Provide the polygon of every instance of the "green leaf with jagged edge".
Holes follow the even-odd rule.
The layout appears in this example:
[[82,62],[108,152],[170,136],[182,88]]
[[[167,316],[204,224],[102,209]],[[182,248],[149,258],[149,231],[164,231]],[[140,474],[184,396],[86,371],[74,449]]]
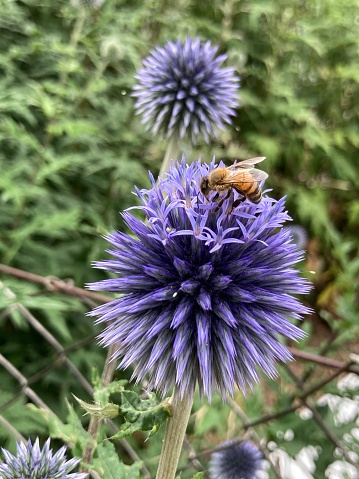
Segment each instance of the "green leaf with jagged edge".
[[127,380],[113,381],[106,386],[104,386],[101,377],[100,377],[97,369],[93,367],[92,372],[92,383],[94,387],[94,399],[96,403],[100,404],[105,408],[108,404],[110,395],[124,391],[124,387],[128,382]]
[[119,412],[119,405],[109,402],[105,405],[98,402],[92,403],[88,403],[78,398],[73,394],[73,396],[82,408],[86,411],[84,415],[88,414],[96,417],[100,419],[110,418],[114,418],[118,416]]
[[94,439],[92,437],[83,427],[80,420],[71,404],[67,400],[66,402],[68,412],[67,419],[67,423],[63,423],[59,418],[50,411],[46,409],[38,408],[34,404],[29,404],[28,407],[44,418],[47,423],[49,430],[49,435],[54,438],[60,438],[65,443],[70,444],[74,444],[75,447],[73,452],[77,457],[81,457],[82,453],[88,443],[94,443]]
[[102,479],[140,479],[140,470],[142,463],[140,462],[136,462],[130,466],[124,464],[120,461],[113,444],[108,441],[98,445],[91,469],[97,470]]
[[149,437],[155,434],[159,429],[162,423],[171,415],[168,400],[158,403],[154,393],[149,393],[149,398],[144,400],[136,393],[132,391],[123,391],[121,394],[121,404],[120,409],[126,420],[126,421],[121,427],[120,431],[111,438],[115,439],[122,438],[130,435],[137,431],[149,431]]
[[114,381],[105,386],[104,385],[97,369],[98,368],[92,368],[92,382],[94,386],[94,403],[89,403],[84,401],[73,394],[73,396],[82,408],[86,411],[84,415],[88,414],[92,416],[95,416],[101,419],[118,417],[119,411],[119,405],[109,401],[110,395],[124,391],[124,386],[129,382],[126,380]]

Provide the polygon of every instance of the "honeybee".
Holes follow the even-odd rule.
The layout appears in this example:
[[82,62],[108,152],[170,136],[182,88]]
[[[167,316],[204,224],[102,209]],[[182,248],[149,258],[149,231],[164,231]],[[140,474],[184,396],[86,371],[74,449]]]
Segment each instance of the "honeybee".
[[[233,189],[243,196],[232,203],[232,210],[247,198],[253,203],[258,204],[263,196],[258,182],[265,180],[268,176],[265,172],[255,169],[254,165],[263,161],[267,157],[255,157],[234,164],[228,167],[217,168],[211,171],[208,176],[202,177],[200,183],[200,191],[208,201],[211,190],[217,192],[212,201],[219,201],[215,211],[217,211],[223,203],[230,195]],[[220,192],[226,192],[228,193],[220,198]]]

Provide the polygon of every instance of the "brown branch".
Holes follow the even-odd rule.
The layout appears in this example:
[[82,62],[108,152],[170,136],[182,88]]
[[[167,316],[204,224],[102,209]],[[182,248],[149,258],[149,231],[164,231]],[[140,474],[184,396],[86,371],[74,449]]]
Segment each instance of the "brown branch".
[[[327,437],[342,453],[345,459],[351,464],[356,467],[356,468],[359,473],[359,467],[357,463],[352,460],[346,448],[335,434],[328,427],[320,415],[315,407],[304,394],[300,397],[299,397],[303,405],[309,409],[312,413],[314,419],[318,425],[322,430]],[[300,380],[289,366],[290,365],[285,364],[284,366],[289,374],[299,389],[304,389],[304,383]],[[336,376],[338,375],[336,372]],[[325,381],[328,382],[328,380]]]
[[[50,291],[55,291],[70,295],[75,297],[92,299],[94,301],[102,303],[106,303],[111,301],[114,299],[107,296],[89,291],[75,286],[65,281],[52,277],[46,277],[32,273],[16,268],[5,265],[0,263],[0,272],[17,277],[24,280],[41,284],[45,286]],[[325,367],[337,369],[342,369],[347,363],[337,360],[299,350],[293,347],[288,348],[295,358],[319,364]],[[359,375],[359,367],[352,364],[349,364],[345,370]]]
[[1,416],[0,417],[0,426],[1,426],[9,432],[14,439],[19,443],[21,442],[26,445],[27,443],[27,441],[24,436],[17,431],[6,419]]
[[323,356],[310,353],[302,351],[292,347],[288,347],[289,350],[296,358],[320,364],[325,367],[337,369],[342,369],[345,371],[352,372],[359,375],[359,367],[354,365],[353,362],[347,363],[337,360]]
[[32,273],[0,263],[0,271],[5,274],[14,276],[27,281],[41,284],[46,287],[50,291],[54,291],[63,293],[71,296],[90,299],[97,302],[104,303],[112,301],[113,298],[103,295],[91,292],[73,285],[65,281],[52,277],[46,277]]
[[[337,339],[338,335],[338,331],[332,331],[331,335],[326,340],[323,346],[317,353],[321,356],[326,356],[329,352],[332,346],[333,346],[333,342]],[[311,363],[308,368],[304,372],[301,378],[303,382],[304,383],[305,383],[309,380],[312,375],[316,370],[316,366],[315,368],[316,363]]]
[[[56,363],[64,362],[68,367],[78,381],[89,394],[93,395],[94,389],[78,369],[66,356],[66,351],[63,347],[49,331],[20,303],[16,303],[16,308],[22,313],[25,318],[46,340],[58,353],[58,357]],[[45,409],[54,414],[50,409],[36,394],[29,386],[29,380],[22,375],[15,367],[0,354],[0,364],[13,376],[18,380],[21,386],[21,391],[39,407]],[[116,365],[116,361],[111,361],[112,356],[118,347],[118,343],[113,345],[109,348],[107,358],[102,375],[102,380],[105,387],[111,382]],[[93,416],[90,421],[89,432],[93,438],[96,438],[100,427],[100,421]],[[130,456],[135,461],[140,461],[139,457],[125,439],[121,439],[120,442]],[[86,463],[91,463],[93,452],[93,444],[89,443],[85,449]],[[150,479],[150,473],[146,467],[142,465],[141,469],[144,479]],[[5,295],[16,300],[16,296],[10,289],[6,289]],[[118,428],[112,421],[107,421],[112,430],[117,432]]]
[[301,403],[296,405],[290,406],[272,414],[268,414],[261,417],[248,423],[243,425],[243,428],[246,429],[268,422],[272,420],[277,419],[290,413],[293,412],[301,407]]
[[55,414],[41,399],[28,385],[26,377],[22,375],[22,373],[14,366],[2,355],[0,353],[0,365],[4,367],[19,383],[22,391],[25,396],[26,396],[35,404],[40,408],[44,409],[50,413],[51,415],[55,416]]
[[[59,354],[58,361],[60,362],[64,362],[74,376],[82,386],[90,395],[93,394],[93,389],[91,385],[78,369],[67,357],[65,353],[65,350],[61,344],[32,314],[29,310],[20,303],[16,303],[16,308],[23,316],[28,322]],[[11,299],[16,300],[16,296],[11,290],[7,288],[4,294]]]
[[[299,396],[294,396],[293,399],[297,398],[303,401],[309,396],[315,392],[323,388],[327,384],[344,372],[348,370],[352,362],[347,363],[343,363],[343,366],[327,378],[319,382],[312,387],[304,390]],[[298,409],[302,407],[302,403],[298,403],[298,404],[290,406],[274,413],[265,415],[259,418],[248,423],[244,423],[244,430],[272,420],[277,419]],[[288,370],[289,374],[291,374],[291,370]]]

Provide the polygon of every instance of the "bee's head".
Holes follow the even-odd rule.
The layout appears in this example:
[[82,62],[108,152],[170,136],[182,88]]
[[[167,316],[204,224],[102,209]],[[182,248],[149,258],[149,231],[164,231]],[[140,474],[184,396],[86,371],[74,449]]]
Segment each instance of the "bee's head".
[[204,197],[208,199],[208,196],[211,190],[211,189],[209,186],[208,176],[205,176],[201,178],[199,187],[201,192],[204,196]]

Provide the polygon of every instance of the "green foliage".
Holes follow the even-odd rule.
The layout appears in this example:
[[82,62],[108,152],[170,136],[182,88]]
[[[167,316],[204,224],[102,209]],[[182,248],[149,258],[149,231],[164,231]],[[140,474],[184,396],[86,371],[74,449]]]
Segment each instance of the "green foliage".
[[97,443],[85,430],[81,424],[75,411],[70,404],[67,404],[68,410],[67,423],[63,423],[55,416],[50,412],[44,409],[38,409],[33,406],[31,408],[45,419],[48,425],[51,437],[61,439],[66,443],[73,444],[73,451],[74,455],[80,457],[89,443],[94,449],[94,459],[91,467],[100,473],[103,479],[139,479],[139,473],[142,462],[137,462],[128,467],[120,460],[113,444],[108,441]]
[[127,421],[123,424],[122,423],[120,430],[112,437],[113,439],[122,438],[130,435],[137,431],[149,431],[148,437],[150,437],[156,433],[161,425],[171,414],[170,406],[167,401],[160,403],[157,402],[156,396],[154,393],[150,393],[148,399],[142,399],[133,391],[121,391],[121,403],[120,410]]
[[113,403],[109,402],[105,405],[100,402],[95,402],[94,404],[83,401],[75,396],[74,397],[76,400],[85,411],[85,415],[89,414],[96,417],[101,419],[110,418],[114,418],[118,416],[119,412],[119,406]]
[[[134,204],[133,186],[148,187],[148,168],[157,176],[166,146],[164,141],[145,132],[134,112],[131,94],[136,70],[149,49],[170,39],[198,36],[219,45],[241,77],[240,108],[232,126],[208,146],[200,142],[194,151],[184,144],[188,159],[217,157],[230,164],[233,160],[258,155],[266,155],[267,184],[276,198],[287,195],[287,207],[295,222],[309,233],[303,270],[312,272],[314,287],[307,304],[317,312],[303,327],[313,334],[299,346],[319,353],[318,344],[326,344],[335,336],[330,355],[341,348],[350,353],[358,331],[359,164],[357,159],[359,142],[359,68],[356,60],[359,42],[356,25],[359,14],[358,2],[275,0],[232,0],[210,2],[106,0],[100,9],[80,8],[69,0],[1,0],[0,5],[0,223],[0,255],[3,263],[40,275],[67,278],[78,286],[103,278],[104,273],[91,268],[91,262],[105,257],[102,234],[115,228],[123,231],[125,227],[119,212]],[[60,419],[52,421],[53,433],[64,440],[75,440],[75,432],[86,442],[86,433],[74,410],[66,408],[64,397],[75,396],[107,406],[110,394],[116,395],[130,373],[118,374],[112,390],[97,387],[95,397],[90,399],[66,366],[59,367],[59,352],[30,324],[22,308],[26,308],[65,348],[67,357],[87,378],[104,363],[106,352],[93,341],[100,328],[84,315],[94,305],[2,274],[0,296],[0,352],[29,380],[32,389]],[[308,443],[308,430],[323,449],[316,462],[318,477],[324,477],[325,467],[333,461],[333,445],[312,419],[304,421],[298,414],[290,414],[260,426],[262,437],[274,440],[292,456]],[[135,393],[119,391],[120,403],[126,418],[118,438],[136,431],[131,440],[134,448],[141,447],[141,457],[148,459],[159,453],[159,445],[153,440],[145,442],[138,430],[155,431],[168,412],[151,397],[143,401]],[[233,419],[233,412],[214,397],[212,406],[195,404],[197,412],[188,429],[198,450],[223,440],[230,424],[232,434],[241,434],[243,423]],[[47,435],[37,415],[25,406],[18,378],[1,369],[1,415],[25,436]],[[282,369],[280,382],[264,381],[240,405],[250,421],[270,412],[268,396],[275,411],[291,406],[294,395],[291,376]],[[98,447],[94,463],[104,478],[138,477],[138,464],[124,467],[108,440]],[[317,407],[326,424],[340,436],[346,433],[333,422],[333,410]],[[1,442],[14,446],[11,434],[0,429]],[[295,431],[292,442],[278,437],[288,429]],[[316,336],[318,322],[323,323],[328,334]],[[186,470],[181,477],[192,477],[193,471]]]
[[[30,408],[26,407],[26,401],[24,397],[20,397],[16,400],[13,399],[13,394],[1,387],[0,390],[0,407],[1,415],[15,430],[20,431],[25,437],[29,437],[35,430],[39,436],[41,434],[48,435],[48,431],[47,426],[39,416],[38,413]],[[1,447],[15,451],[15,438],[8,434],[7,433],[5,428],[0,427],[0,441]],[[6,384],[8,379],[4,374],[0,375],[1,384]]]
[[114,394],[123,391],[125,386],[129,382],[125,380],[113,381],[105,386],[98,372],[98,368],[92,368],[92,383],[94,387],[94,399],[98,402],[105,406],[109,403],[110,394]]
[[140,470],[141,464],[140,462],[136,462],[130,466],[124,464],[119,460],[118,455],[113,444],[107,441],[97,447],[96,456],[93,462],[94,470],[97,470],[101,474],[101,478],[106,479],[140,479]]
[[65,443],[74,445],[74,448],[80,458],[81,451],[84,451],[87,444],[90,443],[94,443],[94,441],[84,428],[76,412],[69,402],[67,402],[67,413],[66,423],[63,422],[49,410],[37,407],[31,404],[29,406],[30,409],[39,414],[46,422],[48,426],[50,436],[54,438],[59,438]]
[[[128,381],[113,381],[108,386],[104,386],[96,371],[93,375],[95,389],[94,394],[95,404],[88,403],[74,396],[77,401],[86,413],[101,419],[110,418],[115,418],[120,414],[125,418],[125,422],[121,426],[119,432],[112,436],[112,439],[120,439],[131,435],[137,431],[149,431],[149,437],[155,434],[161,425],[171,414],[171,409],[167,399],[159,404],[154,393],[148,394],[148,399],[143,399],[134,391],[127,390],[123,387]],[[119,393],[120,400],[118,405],[109,401],[110,395]]]

